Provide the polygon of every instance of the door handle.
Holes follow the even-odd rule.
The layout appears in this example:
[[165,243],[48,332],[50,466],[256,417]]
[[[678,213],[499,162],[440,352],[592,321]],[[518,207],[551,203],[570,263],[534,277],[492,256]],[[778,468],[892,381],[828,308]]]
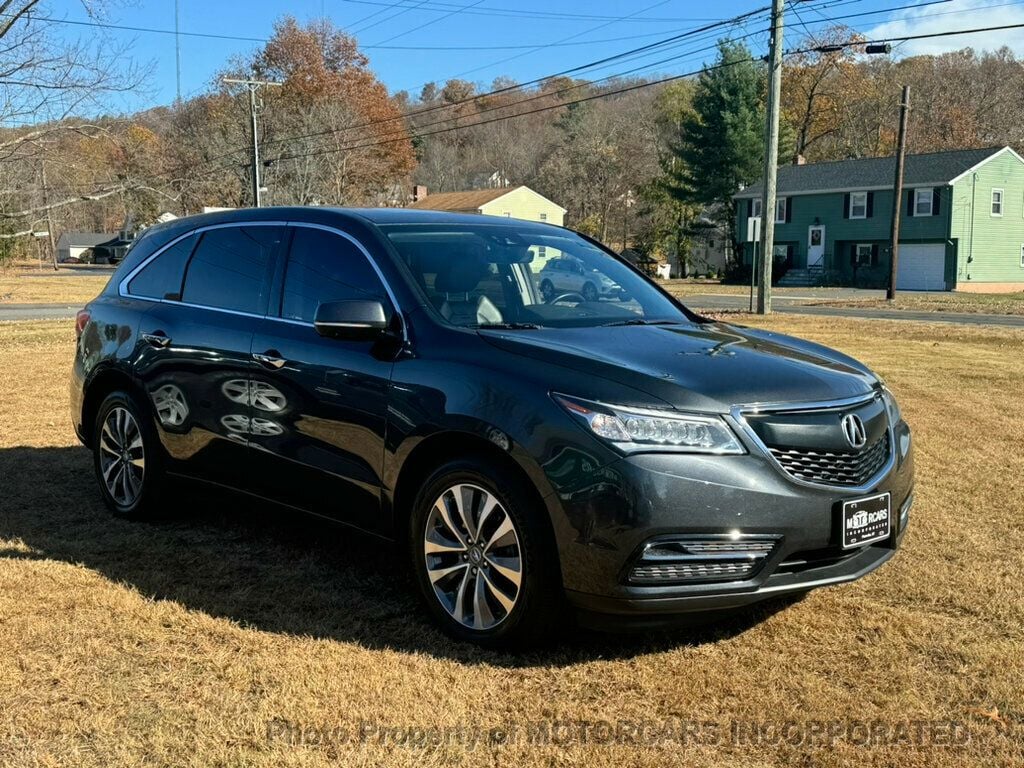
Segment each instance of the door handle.
[[163,331],[154,331],[156,332],[142,334],[142,339],[155,348],[165,348],[169,346],[171,342],[171,338],[166,335]]
[[285,365],[286,360],[280,356],[276,350],[269,350],[263,354],[255,353],[252,354],[253,359],[265,366],[276,369],[279,369]]

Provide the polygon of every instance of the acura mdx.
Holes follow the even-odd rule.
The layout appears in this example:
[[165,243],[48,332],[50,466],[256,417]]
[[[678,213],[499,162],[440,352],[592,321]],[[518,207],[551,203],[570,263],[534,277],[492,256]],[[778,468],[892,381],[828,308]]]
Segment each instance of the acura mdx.
[[103,292],[79,313],[71,392],[74,427],[91,451],[102,498],[119,517],[151,517],[167,504],[179,479],[199,480],[330,519],[400,543],[426,608],[443,628],[460,638],[493,645],[539,640],[572,615],[602,626],[648,626],[858,579],[892,558],[907,528],[914,482],[910,431],[890,390],[863,364],[835,350],[780,334],[724,323],[695,314],[598,242],[560,227],[503,218],[395,209],[272,208],[211,213],[153,226],[137,240]]

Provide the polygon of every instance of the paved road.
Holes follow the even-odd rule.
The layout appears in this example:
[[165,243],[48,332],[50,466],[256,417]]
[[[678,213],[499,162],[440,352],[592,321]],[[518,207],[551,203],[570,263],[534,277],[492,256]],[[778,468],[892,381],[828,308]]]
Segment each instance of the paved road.
[[65,304],[0,304],[0,321],[27,320],[41,320],[74,318],[80,306]]
[[[922,312],[868,308],[829,307],[808,305],[807,300],[820,300],[821,297],[788,295],[774,298],[772,307],[780,312],[851,318],[898,320],[922,322],[937,322],[970,325],[993,325],[1024,328],[1024,316],[939,312]],[[56,319],[74,318],[79,306],[65,304],[0,304],[0,321]],[[683,297],[684,304],[698,311],[731,310],[748,310],[748,296],[713,294],[700,294]]]
[[51,265],[46,264],[43,269],[35,270],[26,269],[18,273],[18,278],[29,278],[33,279],[55,277],[87,277],[108,276],[113,273],[116,267],[111,265],[94,265],[88,264],[62,265],[59,270],[53,270]]

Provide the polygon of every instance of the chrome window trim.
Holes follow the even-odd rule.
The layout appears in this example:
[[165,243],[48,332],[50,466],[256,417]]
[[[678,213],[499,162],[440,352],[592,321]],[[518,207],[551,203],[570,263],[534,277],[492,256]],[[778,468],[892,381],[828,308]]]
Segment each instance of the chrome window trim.
[[348,240],[362,253],[381,282],[396,314],[399,319],[403,341],[408,341],[406,324],[400,305],[394,292],[376,261],[362,243],[350,234],[332,226],[309,222],[275,220],[271,221],[239,221],[201,226],[190,230],[173,239],[158,249],[139,264],[118,283],[118,295],[123,298],[200,309],[258,319],[263,319],[311,328],[315,327],[314,323],[276,316],[268,312],[264,315],[218,307],[196,304],[188,302],[133,295],[128,290],[129,283],[147,266],[167,250],[186,238],[212,230],[233,227],[264,226],[302,227],[326,231]]
[[876,488],[879,481],[891,472],[896,463],[898,450],[895,440],[894,425],[889,419],[888,409],[884,409],[889,443],[889,456],[884,466],[865,483],[855,486],[821,483],[804,480],[791,475],[775,457],[746,420],[746,415],[786,412],[790,413],[836,411],[868,403],[883,397],[880,389],[863,395],[833,400],[798,403],[758,403],[734,406],[730,412],[732,419],[744,434],[757,448],[762,455],[789,481],[801,486],[840,492],[849,495],[866,493]]
[[[125,298],[144,299],[164,303],[171,303],[189,306],[199,306],[150,297],[134,296],[128,292],[128,285],[144,268],[170,248],[179,242],[191,236],[217,229],[246,226],[288,226],[286,221],[259,221],[257,222],[233,222],[201,226],[184,233],[170,241],[145,259],[123,278],[118,285],[118,295]],[[252,313],[245,313],[216,307],[202,306],[199,308],[230,312],[252,316],[259,316]]]

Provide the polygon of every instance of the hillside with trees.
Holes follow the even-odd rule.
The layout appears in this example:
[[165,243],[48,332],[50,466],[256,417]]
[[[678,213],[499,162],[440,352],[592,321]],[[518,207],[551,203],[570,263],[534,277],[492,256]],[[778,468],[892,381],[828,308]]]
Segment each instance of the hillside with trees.
[[[426,84],[417,94],[389,93],[354,38],[325,20],[303,24],[287,16],[278,21],[268,42],[245,57],[227,62],[203,92],[179,102],[130,115],[102,114],[107,96],[144,89],[148,71],[119,64],[123,52],[55,40],[29,14],[37,0],[18,0],[0,27],[0,201],[0,257],[34,253],[30,233],[46,229],[116,231],[126,218],[143,227],[165,211],[181,216],[209,206],[251,205],[248,95],[224,83],[223,77],[253,76],[282,83],[282,87],[260,90],[258,106],[265,205],[401,206],[407,203],[414,182],[436,192],[500,185],[526,184],[568,209],[566,223],[620,249],[630,247],[660,257],[678,253],[684,262],[702,227],[731,224],[733,191],[758,177],[762,166],[765,82],[764,65],[741,43],[722,39],[715,62],[699,75],[665,82],[613,78],[593,82],[559,77],[521,86],[503,77],[486,86],[462,80]],[[900,85],[910,84],[915,94],[907,149],[912,152],[1006,144],[1024,150],[1023,64],[1008,50],[897,58],[863,56],[855,46],[791,56],[784,67],[780,162],[874,156],[893,153]],[[815,43],[850,40],[852,31],[836,26]]]

